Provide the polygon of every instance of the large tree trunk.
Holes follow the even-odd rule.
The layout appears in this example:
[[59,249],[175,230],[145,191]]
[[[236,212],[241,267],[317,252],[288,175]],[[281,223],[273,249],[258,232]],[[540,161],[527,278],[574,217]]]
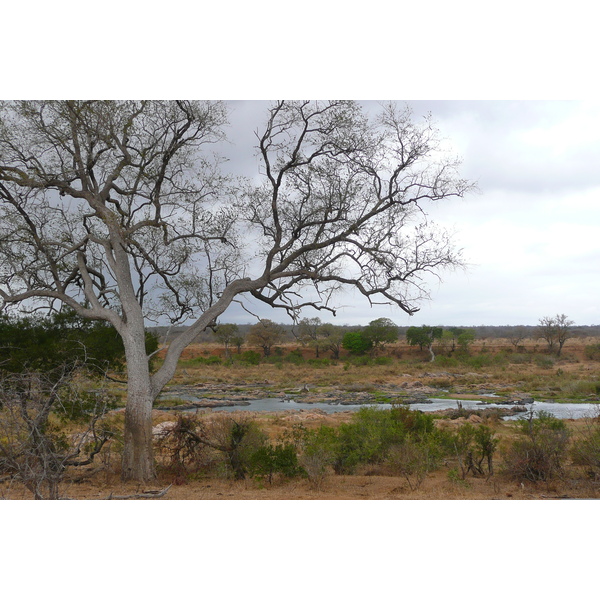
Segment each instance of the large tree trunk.
[[125,414],[125,422],[124,443],[122,463],[122,480],[147,481],[155,479],[156,475],[153,452],[152,427],[152,416],[151,416],[153,400],[152,395],[128,392],[128,396]]
[[127,400],[125,412],[125,421],[124,442],[121,477],[123,481],[149,481],[156,478],[156,474],[153,451],[152,428],[152,407],[157,394],[152,386],[145,346],[143,327],[136,335],[124,336],[124,342],[127,360],[128,378]]

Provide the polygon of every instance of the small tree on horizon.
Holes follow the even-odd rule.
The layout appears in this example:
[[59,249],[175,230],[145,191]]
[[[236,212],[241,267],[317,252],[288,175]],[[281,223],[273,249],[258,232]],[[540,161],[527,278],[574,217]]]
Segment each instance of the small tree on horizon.
[[560,356],[563,347],[565,343],[573,334],[571,327],[575,323],[564,314],[558,314],[553,317],[544,317],[540,319],[538,329],[538,335],[547,342],[549,351],[554,352],[555,350],[557,356]]
[[339,359],[344,336],[344,328],[330,323],[325,323],[320,326],[319,333],[322,343],[323,349],[330,351],[332,354],[332,358]]
[[319,317],[307,318],[300,320],[297,326],[297,332],[296,337],[300,340],[302,344],[314,347],[316,358],[319,358],[320,342],[322,323],[321,319]]
[[389,318],[379,318],[372,321],[364,328],[363,333],[364,336],[372,342],[373,352],[376,352],[383,349],[386,344],[393,343],[398,340],[399,330],[398,326]]
[[373,345],[372,341],[367,337],[366,337],[362,331],[348,331],[343,335],[342,344],[343,348],[355,355],[364,355],[372,349]]
[[282,326],[268,319],[262,319],[259,323],[255,324],[248,333],[246,339],[248,345],[261,347],[265,357],[270,356],[272,347],[284,340],[286,332]]
[[409,327],[406,333],[406,340],[409,345],[418,345],[422,351],[426,346],[430,354],[432,363],[435,359],[435,355],[433,351],[433,342],[442,338],[443,332],[443,328],[423,325],[420,327]]
[[235,340],[239,337],[239,329],[237,324],[227,323],[218,324],[214,332],[214,335],[217,340],[224,345],[225,349],[226,357],[230,358],[230,352],[229,348],[231,344],[235,344]]

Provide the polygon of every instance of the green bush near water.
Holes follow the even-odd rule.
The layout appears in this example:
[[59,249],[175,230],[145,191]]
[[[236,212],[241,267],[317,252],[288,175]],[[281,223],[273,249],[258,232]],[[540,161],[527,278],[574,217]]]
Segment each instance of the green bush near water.
[[382,463],[388,459],[391,449],[404,443],[409,439],[419,446],[428,446],[432,457],[442,453],[437,443],[439,432],[435,429],[433,416],[403,407],[395,406],[388,410],[369,407],[363,407],[354,415],[351,423],[343,423],[336,429],[324,426],[307,436],[304,451],[310,455],[320,454],[327,457],[329,463],[337,473],[352,473],[358,465]]

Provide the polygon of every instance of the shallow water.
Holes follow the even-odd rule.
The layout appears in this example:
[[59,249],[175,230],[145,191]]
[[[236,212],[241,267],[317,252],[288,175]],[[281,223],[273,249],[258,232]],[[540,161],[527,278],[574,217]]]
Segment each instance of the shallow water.
[[[302,403],[291,400],[276,398],[265,398],[261,399],[250,400],[250,405],[241,406],[221,407],[214,408],[213,411],[222,411],[277,412],[302,409],[307,410],[317,408],[328,414],[346,411],[356,411],[363,407],[378,407],[382,409],[391,409],[391,404],[372,404],[350,405],[319,403]],[[543,410],[559,418],[565,418],[577,419],[592,416],[599,410],[599,405],[595,404],[563,403],[553,403],[535,402],[526,406],[528,411],[532,409],[534,413]],[[422,403],[407,405],[413,409],[428,412],[459,407],[456,400],[447,399],[431,398],[431,403]],[[460,400],[463,409],[478,410],[496,407],[506,409],[506,405],[491,404],[481,405],[475,400]],[[517,419],[528,414],[524,412],[506,419]]]

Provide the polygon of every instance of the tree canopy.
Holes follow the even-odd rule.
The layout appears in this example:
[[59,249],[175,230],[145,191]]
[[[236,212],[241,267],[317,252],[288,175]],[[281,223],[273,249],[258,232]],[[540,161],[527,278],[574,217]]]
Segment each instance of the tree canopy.
[[397,325],[390,318],[380,318],[372,321],[365,327],[364,334],[372,343],[375,350],[382,348],[387,344],[396,342],[398,340],[399,330]]

